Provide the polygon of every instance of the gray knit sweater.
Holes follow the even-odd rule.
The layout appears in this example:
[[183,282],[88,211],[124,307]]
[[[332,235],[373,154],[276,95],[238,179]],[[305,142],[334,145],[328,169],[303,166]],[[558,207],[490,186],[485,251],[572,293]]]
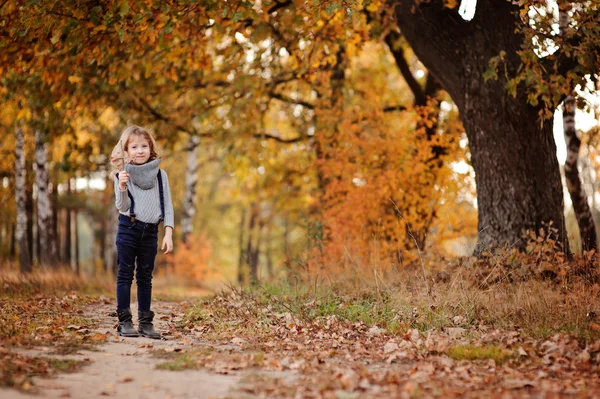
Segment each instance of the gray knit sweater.
[[[160,158],[142,165],[125,164],[125,169],[130,175],[130,179],[125,190],[120,190],[118,179],[116,179],[114,184],[116,197],[115,205],[121,214],[129,216],[130,202],[127,192],[130,192],[134,200],[134,211],[137,220],[147,223],[158,223],[161,213],[159,192],[157,175]],[[168,177],[165,171],[161,169],[161,174],[163,186],[164,202],[164,225],[174,228],[174,214]]]

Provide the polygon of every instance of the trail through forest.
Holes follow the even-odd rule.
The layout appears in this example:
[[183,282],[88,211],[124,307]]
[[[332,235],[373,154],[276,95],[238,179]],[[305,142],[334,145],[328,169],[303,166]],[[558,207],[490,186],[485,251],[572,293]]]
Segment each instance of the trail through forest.
[[[306,322],[289,313],[277,313],[233,292],[219,296],[204,305],[182,302],[155,301],[154,307],[156,314],[155,325],[165,336],[161,340],[117,337],[115,328],[114,305],[107,297],[82,306],[81,320],[88,320],[86,324],[68,326],[99,343],[93,350],[77,350],[74,354],[60,355],[51,347],[37,346],[30,350],[15,347],[9,350],[32,357],[48,357],[83,361],[74,372],[32,378],[33,389],[19,390],[0,388],[0,398],[11,399],[38,397],[55,398],[252,398],[257,397],[304,398],[477,397],[525,398],[530,397],[596,397],[600,391],[598,368],[600,341],[590,342],[584,347],[569,336],[557,334],[548,339],[528,339],[516,331],[502,331],[484,327],[458,327],[465,320],[455,319],[457,326],[423,334],[414,328],[395,334],[374,325],[328,317]],[[256,318],[257,313],[265,316],[269,328]]]
[[[34,383],[39,390],[38,396],[50,398],[104,398],[109,397],[126,398],[207,398],[224,396],[238,383],[240,376],[210,373],[202,370],[182,370],[178,372],[155,368],[165,360],[152,356],[152,351],[161,349],[168,353],[176,353],[188,350],[191,346],[200,346],[209,344],[189,334],[184,341],[166,333],[164,339],[156,340],[141,337],[135,338],[124,338],[117,336],[115,326],[118,320],[111,313],[115,311],[113,304],[103,303],[95,303],[84,308],[83,318],[88,319],[96,326],[91,333],[106,341],[95,350],[80,350],[75,354],[59,356],[52,353],[52,357],[83,361],[84,365],[75,373],[61,373],[52,378],[35,378]],[[181,319],[181,304],[170,302],[156,302],[154,306],[157,316],[154,323],[158,331],[168,332],[174,321]],[[32,398],[31,392],[23,393],[14,390],[0,389],[0,397],[5,399]],[[49,347],[35,350],[26,350],[21,353],[32,356],[49,356]],[[79,326],[84,331],[87,326]]]

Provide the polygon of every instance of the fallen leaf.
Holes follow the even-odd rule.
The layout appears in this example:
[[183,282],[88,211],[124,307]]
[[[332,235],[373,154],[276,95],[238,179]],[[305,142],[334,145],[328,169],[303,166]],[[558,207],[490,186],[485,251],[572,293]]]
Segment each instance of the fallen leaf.
[[107,334],[97,333],[91,337],[92,342],[93,341],[100,342],[105,342],[107,339]]
[[375,325],[368,330],[367,334],[373,336],[381,335],[385,330]]
[[503,387],[507,389],[518,389],[528,387],[534,387],[536,386],[536,382],[532,380],[522,379],[507,379],[502,382]]
[[395,351],[399,348],[398,344],[394,342],[389,342],[385,344],[383,350],[385,355]]
[[519,356],[523,357],[527,357],[528,355],[528,354],[521,346],[520,348],[519,346],[518,351]]

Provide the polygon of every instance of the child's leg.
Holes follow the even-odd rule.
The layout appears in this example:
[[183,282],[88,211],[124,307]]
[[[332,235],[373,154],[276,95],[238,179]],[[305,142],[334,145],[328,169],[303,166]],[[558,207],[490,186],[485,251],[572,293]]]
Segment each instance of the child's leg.
[[138,310],[145,311],[150,311],[152,290],[152,281],[155,259],[157,254],[158,234],[156,231],[145,231],[141,243],[137,259],[136,278],[138,301]]
[[116,289],[117,299],[117,313],[119,321],[117,332],[119,336],[132,337],[136,337],[139,335],[133,325],[132,316],[130,306],[130,290],[134,272],[137,247],[136,231],[128,226],[120,226],[118,230],[116,243],[117,245],[117,253],[118,269]]
[[117,306],[117,311],[121,311],[130,308],[131,285],[133,280],[137,250],[134,235],[134,231],[119,228],[116,241],[117,247],[117,257],[118,269],[116,286]]
[[157,231],[145,231],[142,240],[141,248],[137,258],[136,281],[138,289],[138,320],[139,322],[138,329],[140,336],[156,339],[160,339],[161,335],[153,329],[153,323],[154,313],[150,310],[152,289],[152,276],[157,250]]

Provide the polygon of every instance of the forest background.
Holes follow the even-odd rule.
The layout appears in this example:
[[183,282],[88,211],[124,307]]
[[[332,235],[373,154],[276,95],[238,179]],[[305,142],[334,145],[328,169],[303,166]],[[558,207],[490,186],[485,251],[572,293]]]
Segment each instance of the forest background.
[[[415,53],[420,51],[409,26],[402,26],[407,6],[375,1],[109,1],[5,1],[0,4],[0,102],[0,203],[0,257],[4,269],[49,270],[63,266],[86,275],[112,275],[116,269],[114,188],[108,172],[110,153],[124,127],[131,123],[151,128],[163,152],[162,166],[170,176],[176,219],[174,255],[159,256],[157,274],[209,288],[227,282],[268,281],[295,274],[315,273],[328,276],[349,270],[385,275],[407,267],[439,269],[445,260],[468,255],[490,256],[498,247],[526,249],[526,240],[552,236],[543,215],[514,227],[525,245],[490,233],[496,244],[484,237],[488,228],[481,207],[468,132],[458,112],[464,101],[452,99],[446,76],[432,74]],[[505,49],[474,41],[474,48],[494,54],[482,63],[484,73],[475,80],[503,87],[499,98],[525,99],[537,118],[532,123],[552,126],[561,165],[572,145],[564,146],[562,115],[575,109],[561,105],[568,94],[576,96],[578,137],[575,161],[580,200],[584,198],[594,231],[598,225],[599,136],[595,111],[599,59],[590,55],[600,39],[597,3],[523,1],[506,5],[522,22],[514,26],[523,46],[517,53],[520,67],[513,70]],[[506,11],[490,2],[442,2],[413,3],[467,23]],[[596,248],[580,238],[581,212],[573,208],[572,180],[562,169],[566,219],[554,223],[566,227],[572,252]],[[516,148],[519,157],[534,159],[544,155],[525,151],[507,135],[498,135],[497,148]],[[545,61],[560,62],[559,53],[577,61],[568,69],[555,68],[543,76]],[[515,188],[513,202],[527,211],[528,193]],[[454,34],[440,23],[440,43]],[[468,59],[459,58],[445,61],[449,70]],[[490,116],[489,124],[520,124]],[[512,226],[515,220],[499,214],[503,225]]]

